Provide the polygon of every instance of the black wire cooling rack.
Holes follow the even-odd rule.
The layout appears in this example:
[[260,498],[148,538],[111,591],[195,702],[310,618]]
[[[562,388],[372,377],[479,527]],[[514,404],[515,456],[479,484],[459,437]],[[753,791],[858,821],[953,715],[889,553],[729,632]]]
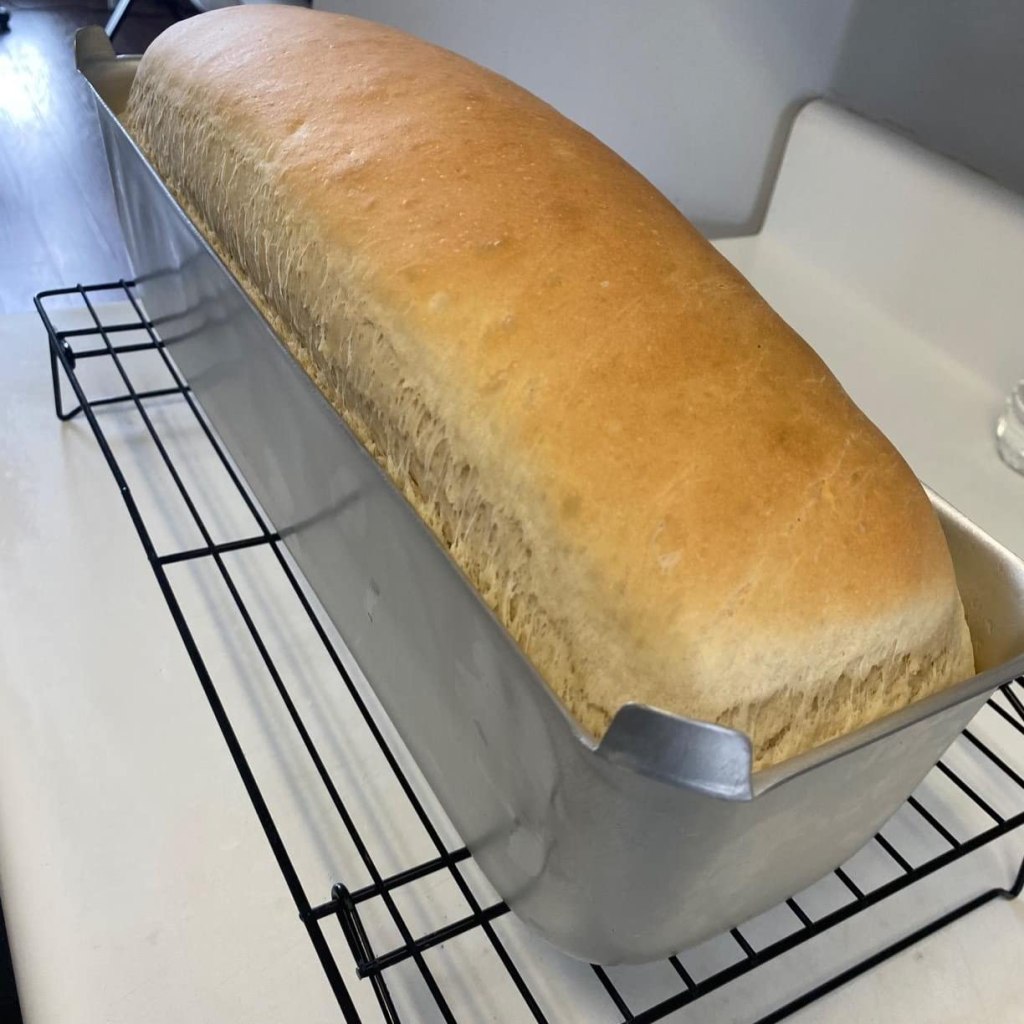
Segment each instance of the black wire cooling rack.
[[[404,762],[388,724],[346,664],[347,657],[290,558],[281,539],[258,506],[141,307],[131,281],[42,291],[34,302],[47,331],[56,414],[63,421],[84,417],[111,471],[195,671],[345,1021],[368,1021],[366,1006],[387,1023],[423,1019],[403,1008],[404,986],[396,996],[396,969],[411,967],[435,1019],[461,1020],[456,990],[465,987],[430,959],[435,952],[473,933],[510,982],[508,1018],[541,1021],[594,1020],[554,1006],[543,977],[574,969],[576,986],[589,982],[603,1003],[602,1020],[632,1022],[688,1019],[685,1008],[737,982],[787,953],[836,934],[837,928],[1024,825],[1024,705],[1021,679],[1002,687],[902,811],[903,829],[890,825],[869,846],[888,865],[884,880],[868,884],[847,864],[828,879],[842,894],[824,910],[799,893],[777,910],[788,920],[765,940],[744,924],[720,939],[731,951],[713,967],[695,966],[692,951],[670,958],[658,986],[647,993],[628,969],[581,968],[549,950],[537,957],[512,950],[504,924],[509,908],[491,894],[482,897],[469,850],[443,838],[450,834]],[[228,593],[239,636],[253,647],[279,701],[284,722],[322,792],[322,806],[336,816],[354,851],[355,875],[366,882],[341,879],[328,891],[314,891],[303,880],[196,638],[197,621],[184,612],[173,577],[173,567],[202,561],[210,565]],[[326,655],[330,678],[315,680],[318,686],[338,689],[353,721],[384,760],[398,795],[376,813],[408,816],[425,837],[426,857],[389,849],[386,859],[352,809],[359,796],[357,778],[331,767],[319,748],[314,729],[239,583],[236,556],[256,550],[268,551],[272,566]],[[109,416],[131,417],[202,543],[160,553],[108,435]],[[757,1024],[779,1021],[967,913],[995,899],[1019,896],[1024,884],[1024,862],[1014,879],[935,912],[915,927],[905,927],[800,991],[781,991],[768,1012],[752,1011]],[[189,444],[207,447],[244,507],[252,528],[216,541],[181,461],[180,429],[171,443],[162,433],[160,411],[170,403],[182,405],[190,425]],[[421,883],[440,880],[453,887],[451,904],[440,927],[411,922],[405,895]],[[115,392],[90,396],[83,368],[92,361],[106,361]],[[166,379],[158,386],[136,385],[131,364],[142,353],[158,363]],[[951,819],[943,793],[971,806],[970,825],[960,816]],[[990,720],[1004,738],[998,746],[983,738],[982,723]],[[376,999],[352,1000],[363,978]],[[61,327],[66,315],[85,326]],[[958,766],[960,756],[971,759],[969,772]],[[918,838],[904,846],[893,834]],[[75,404],[64,404],[68,387]],[[499,1007],[492,1018],[506,1019]]]

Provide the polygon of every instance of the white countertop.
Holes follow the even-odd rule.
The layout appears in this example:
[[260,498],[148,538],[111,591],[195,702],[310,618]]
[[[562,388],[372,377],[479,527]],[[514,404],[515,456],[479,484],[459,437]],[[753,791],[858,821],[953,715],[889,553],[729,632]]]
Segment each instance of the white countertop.
[[[43,333],[33,313],[0,322],[0,654],[0,882],[24,1011],[29,1024],[330,1021],[341,1018],[236,774],[105,464],[85,423],[59,424],[53,414]],[[969,375],[948,352],[935,359],[923,348],[921,326],[851,287],[840,287],[827,258],[799,259],[784,231],[757,240],[736,240],[722,247],[820,351],[928,482],[1011,547],[1024,553],[1024,481],[1001,466],[992,449],[988,426],[1008,385],[998,340],[973,339],[975,351],[995,354]],[[1024,904],[998,901],[907,951],[792,1018],[806,1024],[912,1021],[916,1024],[1020,1020],[1019,964],[1024,961]],[[1008,883],[1024,849],[1024,837],[1015,834],[786,956],[671,1019],[745,1023],[795,994],[829,965],[842,966],[985,887]],[[545,997],[570,1020],[612,1020],[587,971],[531,941],[511,918],[502,920],[511,948],[542,967]],[[326,898],[336,870],[329,841],[307,857]],[[464,952],[474,985],[487,992],[499,983],[483,959]],[[659,984],[654,969],[614,974],[624,992]],[[825,114],[810,142],[841,138],[845,123]],[[378,1020],[367,982],[351,981],[353,994],[371,1022]],[[523,1019],[500,999],[496,1010],[469,1019]],[[299,805],[291,817],[301,831],[307,810]],[[296,776],[292,798],[301,805],[302,777]],[[872,369],[884,353],[885,379]],[[1007,330],[988,316],[990,334]],[[219,632],[215,615],[203,632]]]
[[53,414],[44,332],[34,314],[0,320],[0,469],[0,710],[0,883],[24,1015],[28,1022],[332,1021],[332,999],[214,722],[105,463],[85,423],[60,426]]

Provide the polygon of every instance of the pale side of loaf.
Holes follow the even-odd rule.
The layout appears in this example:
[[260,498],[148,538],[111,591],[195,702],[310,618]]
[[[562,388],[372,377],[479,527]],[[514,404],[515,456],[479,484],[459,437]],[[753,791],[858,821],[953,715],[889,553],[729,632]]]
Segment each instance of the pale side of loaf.
[[581,725],[598,737],[624,702],[635,701],[742,729],[752,737],[758,766],[780,761],[973,673],[973,656],[948,550],[924,492],[896,451],[850,400],[823,363],[659,192],[598,140],[519,87],[449,52],[367,21],[285,7],[240,6],[189,19],[164,32],[142,59],[126,115],[127,128],[331,402],[391,476]]

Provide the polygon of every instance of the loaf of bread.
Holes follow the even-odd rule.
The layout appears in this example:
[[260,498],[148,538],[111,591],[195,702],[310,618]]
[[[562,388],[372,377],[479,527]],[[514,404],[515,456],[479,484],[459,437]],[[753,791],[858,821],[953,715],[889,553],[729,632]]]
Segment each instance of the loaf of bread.
[[974,673],[971,645],[944,537],[922,488],[894,448],[855,406],[821,360],[655,188],[597,139],[509,80],[397,30],[343,16],[275,6],[240,6],[198,16],[169,28],[144,54],[124,121],[144,153],[338,412],[389,474],[581,726],[599,738],[624,702],[639,702],[743,730],[751,737],[758,767],[783,760]]

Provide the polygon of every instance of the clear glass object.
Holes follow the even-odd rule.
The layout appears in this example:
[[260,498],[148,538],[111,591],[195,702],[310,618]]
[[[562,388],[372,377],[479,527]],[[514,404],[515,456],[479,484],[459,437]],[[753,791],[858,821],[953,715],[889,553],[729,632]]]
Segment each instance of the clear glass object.
[[1004,409],[997,422],[996,429],[996,440],[998,452],[1005,463],[1018,472],[1024,474],[1024,380],[1020,380],[1016,385],[1007,400]]

